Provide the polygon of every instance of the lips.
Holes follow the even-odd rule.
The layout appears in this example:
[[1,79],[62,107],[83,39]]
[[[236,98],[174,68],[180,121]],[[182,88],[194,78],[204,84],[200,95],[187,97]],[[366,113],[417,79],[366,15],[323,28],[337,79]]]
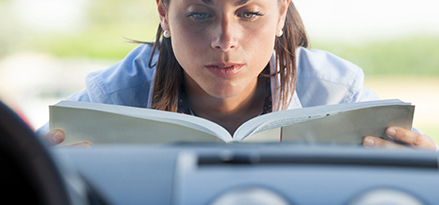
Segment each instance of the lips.
[[227,78],[235,75],[241,71],[244,65],[243,64],[227,63],[217,63],[215,64],[210,64],[205,66],[209,71],[218,77]]

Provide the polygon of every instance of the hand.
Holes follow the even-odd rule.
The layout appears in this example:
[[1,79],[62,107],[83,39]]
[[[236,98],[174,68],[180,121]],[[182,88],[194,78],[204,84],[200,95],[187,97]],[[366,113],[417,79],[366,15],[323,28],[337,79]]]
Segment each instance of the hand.
[[405,149],[410,147],[420,149],[436,150],[437,149],[435,141],[431,137],[412,130],[408,130],[403,128],[397,127],[388,127],[386,130],[386,135],[390,138],[408,145],[408,146],[394,142],[389,141],[381,138],[372,136],[368,136],[364,137],[363,142],[364,147],[371,147],[394,148],[405,148]]
[[[49,143],[53,145],[57,145],[61,143],[65,140],[65,134],[63,130],[59,129],[53,129],[55,130],[50,130],[50,131],[44,134],[43,133],[43,138],[45,138]],[[89,142],[79,142],[81,143],[77,143],[69,145],[67,146],[84,147],[91,147],[92,144]]]

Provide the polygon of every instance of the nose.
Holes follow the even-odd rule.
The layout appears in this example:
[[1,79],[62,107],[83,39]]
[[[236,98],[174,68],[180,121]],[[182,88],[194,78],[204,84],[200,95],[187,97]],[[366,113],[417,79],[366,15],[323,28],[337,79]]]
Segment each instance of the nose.
[[216,25],[216,28],[212,30],[214,30],[214,34],[211,43],[212,48],[216,50],[219,50],[225,52],[229,51],[236,48],[238,45],[237,37],[239,32],[239,30],[235,24],[234,25],[233,19],[232,19],[225,17]]

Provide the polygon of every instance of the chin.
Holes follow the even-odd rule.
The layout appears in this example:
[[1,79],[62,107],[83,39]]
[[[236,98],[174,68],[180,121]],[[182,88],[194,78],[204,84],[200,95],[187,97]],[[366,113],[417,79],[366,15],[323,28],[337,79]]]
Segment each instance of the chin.
[[211,90],[210,92],[206,92],[211,96],[217,98],[222,98],[220,99],[235,97],[239,95],[239,94],[243,92],[240,90],[227,88],[219,89],[215,88],[217,89]]
[[222,82],[211,84],[205,87],[203,90],[209,95],[216,98],[231,98],[236,97],[241,95],[245,95],[249,94],[245,92],[249,89],[249,83],[245,81],[239,80],[241,81],[227,82]]

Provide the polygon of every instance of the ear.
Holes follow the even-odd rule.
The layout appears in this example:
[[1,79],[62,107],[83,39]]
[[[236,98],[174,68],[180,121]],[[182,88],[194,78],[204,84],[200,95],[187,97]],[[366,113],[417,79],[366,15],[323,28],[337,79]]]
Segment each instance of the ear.
[[283,29],[285,22],[286,17],[288,10],[288,8],[290,4],[290,0],[283,0],[281,4],[280,2],[280,14],[278,24],[277,26],[278,30],[281,29]]
[[158,11],[160,19],[160,24],[163,30],[169,30],[169,26],[167,16],[167,10],[168,10],[163,3],[162,0],[156,0],[157,4]]

